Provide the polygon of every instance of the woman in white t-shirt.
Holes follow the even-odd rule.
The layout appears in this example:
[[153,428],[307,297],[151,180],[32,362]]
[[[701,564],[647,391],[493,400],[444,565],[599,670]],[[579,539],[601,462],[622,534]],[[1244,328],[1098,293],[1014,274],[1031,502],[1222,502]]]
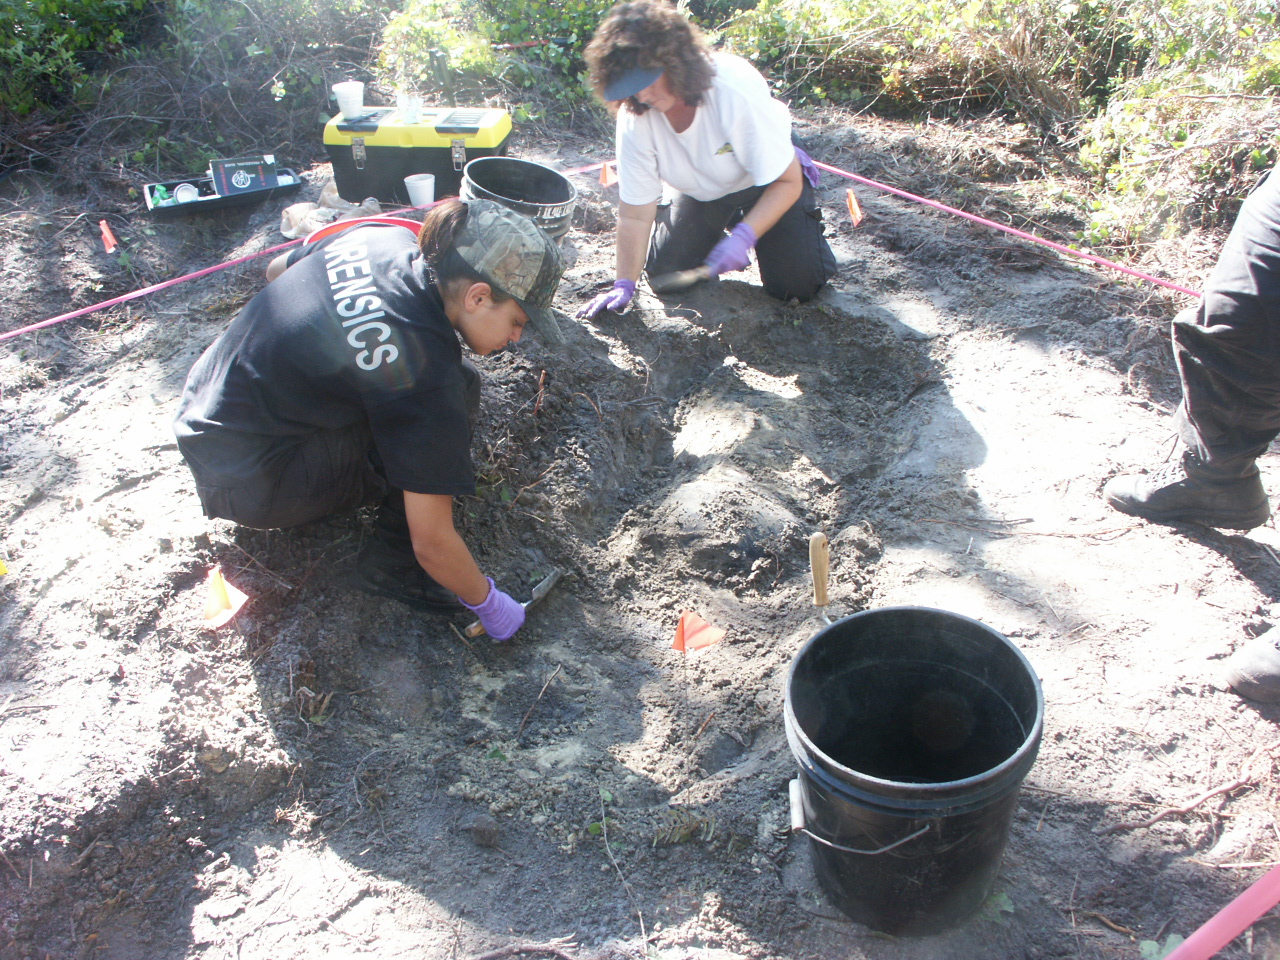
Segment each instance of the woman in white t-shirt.
[[[823,236],[821,213],[813,196],[818,174],[807,154],[793,144],[788,107],[772,97],[765,80],[745,59],[708,50],[700,31],[663,0],[638,0],[613,6],[585,51],[593,86],[602,100],[617,108],[617,152],[620,196],[615,284],[578,311],[580,317],[593,317],[606,310],[621,312],[631,300],[642,269],[652,276],[704,266],[709,277],[746,268],[754,247],[765,292],[781,300],[810,300],[835,272],[834,258]],[[677,193],[670,204],[662,203],[665,183]]]

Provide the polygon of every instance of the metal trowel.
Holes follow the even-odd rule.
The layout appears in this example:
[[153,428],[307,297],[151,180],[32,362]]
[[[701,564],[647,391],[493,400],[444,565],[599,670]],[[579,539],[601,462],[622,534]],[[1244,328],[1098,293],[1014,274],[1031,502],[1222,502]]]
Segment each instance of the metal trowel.
[[693,269],[673,272],[649,278],[650,289],[656,294],[670,294],[680,292],[711,278],[711,274],[707,266],[703,265]]
[[[522,603],[522,607],[527,611],[546,596],[556,584],[562,575],[562,570],[556,569],[535,586],[528,601]],[[466,628],[465,635],[470,638],[476,637],[485,632],[484,627],[478,619]]]

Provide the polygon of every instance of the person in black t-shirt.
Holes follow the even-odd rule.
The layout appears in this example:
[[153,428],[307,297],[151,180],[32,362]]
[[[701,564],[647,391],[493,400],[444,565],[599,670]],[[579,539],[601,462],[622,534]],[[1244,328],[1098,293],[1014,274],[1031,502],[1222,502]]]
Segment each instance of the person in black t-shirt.
[[528,219],[491,201],[449,201],[430,210],[417,237],[398,224],[358,224],[277,258],[267,268],[268,286],[252,299],[191,369],[174,426],[180,449],[193,473],[204,513],[256,528],[285,528],[382,500],[372,538],[361,551],[356,571],[364,588],[423,609],[458,610],[458,601],[474,610],[493,639],[507,639],[523,624],[523,608],[483,576],[452,523],[452,498],[476,491],[469,442],[479,403],[479,373],[462,355],[458,337],[481,356],[518,341],[527,322],[552,342],[562,339],[549,306],[564,268],[556,244]]

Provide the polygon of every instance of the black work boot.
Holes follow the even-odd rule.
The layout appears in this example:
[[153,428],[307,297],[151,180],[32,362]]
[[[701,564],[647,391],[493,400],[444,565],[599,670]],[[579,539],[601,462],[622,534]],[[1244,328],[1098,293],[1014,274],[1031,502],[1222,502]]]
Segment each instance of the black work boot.
[[1241,646],[1225,663],[1223,676],[1226,682],[1237,694],[1248,699],[1265,703],[1280,703],[1280,629],[1272,628]]
[[374,520],[372,535],[361,548],[356,564],[356,580],[358,587],[366,592],[396,600],[412,608],[429,612],[448,613],[462,612],[464,608],[454,593],[433,580],[417,562],[403,508],[403,500],[396,490],[379,508]]
[[1104,487],[1103,496],[1112,508],[1159,523],[1196,522],[1215,527],[1248,530],[1263,525],[1270,516],[1269,504],[1255,461],[1249,460],[1220,465],[1203,464],[1191,451],[1185,451],[1180,458],[1147,475],[1123,475],[1112,478]]

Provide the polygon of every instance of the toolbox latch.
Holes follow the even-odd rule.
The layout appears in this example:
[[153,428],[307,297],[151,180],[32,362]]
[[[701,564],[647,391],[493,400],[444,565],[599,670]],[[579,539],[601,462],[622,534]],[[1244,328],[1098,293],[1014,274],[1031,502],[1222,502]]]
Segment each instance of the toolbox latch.
[[451,152],[454,171],[462,171],[466,163],[465,140],[460,138],[451,139]]
[[362,137],[356,137],[351,140],[352,153],[354,162],[356,169],[361,170],[365,169],[366,156],[365,139]]

